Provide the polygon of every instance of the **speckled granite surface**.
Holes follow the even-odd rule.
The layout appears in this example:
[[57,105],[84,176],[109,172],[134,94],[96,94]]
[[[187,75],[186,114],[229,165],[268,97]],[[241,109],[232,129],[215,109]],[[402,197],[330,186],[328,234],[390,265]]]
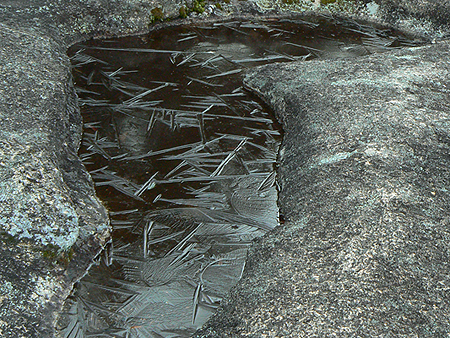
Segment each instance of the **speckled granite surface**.
[[450,59],[448,42],[441,44],[349,60],[313,61],[308,63],[264,66],[246,75],[245,84],[260,94],[275,110],[282,122],[285,131],[280,160],[280,206],[285,218],[285,224],[258,241],[249,255],[247,272],[219,312],[196,337],[445,337],[450,331],[450,298],[446,290],[450,287],[450,244],[447,240],[449,233],[450,209],[448,205],[450,181],[450,127],[449,123]]

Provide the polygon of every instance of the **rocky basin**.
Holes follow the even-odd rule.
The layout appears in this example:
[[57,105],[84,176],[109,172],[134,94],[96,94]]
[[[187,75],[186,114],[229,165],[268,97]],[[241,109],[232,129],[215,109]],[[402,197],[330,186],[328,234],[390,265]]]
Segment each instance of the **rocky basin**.
[[87,38],[142,33],[159,25],[176,24],[168,19],[209,20],[232,16],[285,15],[306,11],[346,16],[392,25],[429,39],[432,45],[352,59],[268,66],[247,74],[245,85],[258,93],[277,113],[285,131],[284,145],[280,155],[281,209],[286,219],[285,224],[254,244],[243,279],[226,300],[218,313],[197,336],[224,337],[245,336],[380,336],[440,336],[449,331],[448,298],[448,226],[449,152],[448,111],[449,87],[447,35],[450,4],[438,1],[246,1],[226,2],[218,4],[194,1],[75,1],[15,0],[0,3],[0,145],[0,335],[4,337],[53,337],[56,318],[74,283],[83,276],[108,241],[109,227],[107,212],[95,195],[92,181],[77,155],[82,124],[66,51],[71,44]]

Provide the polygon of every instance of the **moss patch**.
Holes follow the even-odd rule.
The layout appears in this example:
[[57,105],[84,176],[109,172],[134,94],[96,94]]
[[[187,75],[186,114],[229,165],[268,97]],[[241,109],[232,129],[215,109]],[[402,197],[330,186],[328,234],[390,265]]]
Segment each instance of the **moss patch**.
[[151,9],[150,24],[152,24],[159,21],[163,21],[164,17],[164,13],[162,9],[163,8],[158,7]]
[[41,245],[36,245],[36,243],[28,239],[19,239],[16,237],[11,235],[4,231],[0,231],[0,240],[10,246],[15,246],[19,245],[27,247],[31,251],[42,255],[42,258],[51,263],[67,265],[73,258],[74,253],[74,249],[70,248],[67,250],[63,250],[59,247],[51,244],[43,246]]
[[183,6],[179,8],[179,17],[182,18],[186,18],[190,15],[188,14],[195,12],[200,14],[204,12],[205,10],[206,2],[207,4],[206,0],[195,0],[191,3],[193,4],[189,7]]
[[68,250],[63,251],[61,250],[57,247],[53,245],[47,245],[42,250],[42,257],[47,260],[53,263],[57,263],[61,264],[66,265],[73,259],[74,251],[72,247]]
[[182,6],[181,8],[180,6],[179,13],[179,17],[182,18],[187,18],[187,17],[189,13],[188,8],[187,10],[186,6]]
[[192,11],[195,12],[202,14],[205,10],[206,1],[204,0],[194,0],[192,4]]

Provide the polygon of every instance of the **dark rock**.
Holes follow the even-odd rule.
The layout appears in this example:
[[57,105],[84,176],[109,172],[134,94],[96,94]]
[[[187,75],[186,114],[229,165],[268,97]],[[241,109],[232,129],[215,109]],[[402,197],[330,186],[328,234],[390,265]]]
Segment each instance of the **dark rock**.
[[220,311],[195,337],[323,337],[327,336],[354,337],[440,337],[450,332],[450,298],[446,291],[450,286],[450,246],[447,240],[449,233],[450,209],[447,201],[450,197],[450,149],[449,96],[450,90],[449,43],[430,46],[354,59],[264,66],[247,74],[244,84],[257,93],[272,106],[282,122],[285,131],[279,172],[281,181],[280,206],[285,218],[285,224],[258,241],[250,251],[245,277],[232,292]]
[[[403,101],[407,123],[389,119],[380,113],[371,128],[361,112],[356,117],[347,112],[345,124],[336,113],[350,96],[354,105],[367,103],[347,93],[355,88],[331,78],[314,86],[299,87],[288,96],[279,88],[269,102],[280,109],[288,132],[293,130],[305,139],[288,138],[281,168],[284,187],[281,203],[288,219],[286,226],[255,245],[246,278],[233,295],[237,305],[247,296],[248,304],[235,309],[246,312],[249,332],[270,322],[274,330],[282,324],[299,327],[294,313],[315,303],[317,319],[323,311],[314,298],[319,289],[328,292],[322,303],[348,305],[343,282],[331,284],[342,288],[334,291],[324,290],[325,269],[333,279],[332,267],[339,252],[346,259],[345,274],[365,274],[355,267],[358,252],[367,256],[368,274],[386,281],[395,280],[397,284],[374,291],[375,284],[368,285],[367,294],[367,306],[383,305],[388,317],[401,303],[383,303],[381,298],[409,283],[414,287],[420,282],[432,295],[422,319],[441,318],[434,330],[445,327],[445,293],[433,288],[446,270],[441,264],[446,255],[444,239],[438,240],[433,245],[443,250],[439,256],[429,240],[441,235],[446,221],[445,188],[447,134],[444,122],[432,121],[431,107],[444,114],[444,102],[435,100],[447,75],[421,71],[408,51],[404,59],[386,55],[368,58],[372,71],[405,67],[407,62],[416,71],[417,83],[400,89],[411,102]],[[53,337],[55,319],[74,282],[85,273],[109,236],[107,212],[96,197],[91,179],[77,156],[81,131],[81,120],[72,84],[66,48],[76,41],[93,37],[133,34],[145,32],[154,19],[151,11],[160,7],[165,19],[178,17],[181,6],[192,6],[192,2],[172,0],[151,1],[133,0],[31,0],[4,0],[0,5],[0,291],[0,337]],[[406,27],[418,22],[416,32],[422,33],[432,21],[428,35],[435,38],[446,34],[445,16],[450,6],[447,2],[429,1],[424,11],[420,1],[384,1],[367,17],[367,1],[338,1],[345,7],[321,6],[316,10],[351,11],[352,15],[362,16]],[[265,1],[267,8],[259,0],[243,2],[223,3],[220,15],[278,13],[311,4],[309,0],[287,6],[285,2]],[[304,118],[299,120],[294,109],[301,97],[314,97],[331,118],[302,110]],[[288,297],[308,291],[304,301],[293,313],[278,317],[278,295],[286,304]],[[393,114],[399,88],[380,85],[379,104],[391,100],[385,114]],[[401,231],[413,241],[419,235],[427,245],[416,241],[418,253],[410,258],[408,242],[399,240]],[[445,52],[442,47],[419,50],[431,56],[424,69],[432,71],[432,57]],[[337,326],[347,315],[332,312],[323,327]],[[292,82],[300,75],[304,82],[309,73],[300,74],[286,66],[281,72]],[[410,277],[437,267],[443,270],[414,283]],[[341,74],[351,70],[359,74],[350,61],[337,61],[328,65],[342,66]],[[263,280],[258,272],[266,267],[282,273]],[[402,212],[424,220],[413,228],[406,226],[411,218],[402,218]],[[256,76],[249,84],[267,95],[269,84],[258,83]],[[389,135],[410,140],[408,144],[383,143]],[[404,323],[412,322],[412,310],[420,303],[405,306]],[[396,227],[398,243],[387,241],[388,226]],[[357,133],[356,121],[367,129],[366,140]],[[371,86],[370,78],[358,92],[362,99]],[[243,322],[231,313],[228,322],[241,326]],[[203,14],[190,13],[200,19],[214,12],[209,6]],[[351,242],[352,231],[368,242]],[[428,92],[434,95],[425,96],[421,107],[415,100]],[[357,164],[357,158],[368,159],[368,165]],[[386,72],[386,83],[403,76],[392,77]],[[228,311],[235,305],[230,301],[221,312]],[[371,138],[370,128],[377,132],[379,139]],[[411,116],[415,111],[421,112],[417,121]],[[305,173],[296,178],[298,165]],[[223,316],[212,320],[218,323],[226,321]],[[398,266],[409,270],[397,271],[390,266]],[[250,298],[264,291],[264,298]],[[405,189],[402,185],[408,177],[411,181]],[[298,256],[294,259],[287,258],[292,251]],[[298,282],[285,283],[290,278],[298,278]],[[372,200],[364,195],[365,190],[373,195]],[[447,282],[443,279],[439,290],[443,290]],[[436,67],[443,65],[443,60],[436,60]],[[391,224],[378,221],[393,218]],[[380,250],[386,254],[379,257],[374,254]],[[404,302],[412,299],[408,290]],[[273,310],[264,306],[264,302],[271,303]],[[300,146],[304,142],[311,142],[309,147]],[[300,317],[309,320],[310,312]],[[290,180],[301,188],[287,184]],[[305,270],[306,262],[314,262]]]

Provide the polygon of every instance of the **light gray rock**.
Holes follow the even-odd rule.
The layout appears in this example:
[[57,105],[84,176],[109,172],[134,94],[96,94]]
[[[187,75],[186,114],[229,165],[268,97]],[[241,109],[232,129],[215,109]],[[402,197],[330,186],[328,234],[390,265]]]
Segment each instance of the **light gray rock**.
[[450,287],[449,205],[450,191],[450,125],[449,121],[450,67],[449,42],[429,46],[346,60],[316,61],[265,66],[248,73],[244,84],[256,92],[273,107],[281,122],[285,133],[280,157],[280,206],[285,218],[285,224],[258,241],[249,254],[246,273],[220,310],[196,337],[441,337],[450,332],[450,298],[446,290]]
[[[93,37],[134,34],[145,32],[155,21],[154,8],[161,8],[165,18],[176,18],[183,6],[193,7],[194,1],[162,0],[31,0],[3,0],[0,5],[0,280],[0,337],[52,337],[55,319],[74,282],[84,274],[108,239],[109,225],[106,211],[95,195],[92,182],[77,155],[81,131],[81,120],[75,94],[71,83],[70,68],[66,50],[74,42]],[[330,11],[411,28],[416,32],[438,38],[444,36],[447,29],[445,17],[434,21],[435,13],[447,13],[450,6],[447,2],[429,1],[425,10],[421,2],[384,1],[367,5],[365,1],[340,1],[326,6],[304,0],[288,4],[283,0],[264,1],[260,0],[223,2],[222,10],[206,5],[204,14],[191,13],[191,18],[204,19],[215,13],[221,16],[275,14],[307,10]],[[315,170],[324,170],[338,176],[340,162],[352,161],[356,156],[374,156],[379,153],[390,154],[387,149],[374,147],[363,154],[347,148],[337,151],[324,147],[332,141],[324,141],[314,154],[305,154],[296,159],[293,152],[284,158],[281,167],[284,182],[289,182],[289,174],[298,175],[289,168],[303,159],[319,164]],[[318,175],[316,189],[302,188],[302,200],[294,190],[289,198],[286,183],[283,191],[282,208],[296,211],[299,201],[313,200],[322,181]],[[283,244],[283,234],[277,243],[263,240],[253,251],[263,256],[271,247]],[[289,222],[298,226],[309,224],[314,218],[292,213]],[[436,152],[434,161],[445,161],[445,154]],[[299,253],[305,250],[297,241],[291,242]],[[265,281],[270,285],[275,285],[283,275]],[[273,260],[275,266],[286,265],[281,257]],[[286,70],[287,78],[296,77],[295,70]],[[252,262],[247,273],[249,277],[254,269],[260,269]],[[356,194],[352,201],[364,203],[365,199]],[[439,134],[445,141],[446,131],[442,125]],[[445,183],[444,168],[439,167],[441,180]],[[330,191],[341,188],[333,182],[329,187]],[[418,183],[427,187],[434,178]],[[248,302],[248,313],[252,313],[254,303]],[[389,181],[386,177],[386,193],[390,196]],[[302,125],[293,124],[300,135]],[[385,169],[380,165],[380,183]],[[407,206],[405,212],[416,212],[414,208]],[[334,93],[337,98],[343,88],[339,87]],[[422,164],[414,161],[415,171]],[[372,207],[361,204],[362,211]],[[380,122],[390,126],[390,119]],[[282,103],[283,92],[277,91]],[[382,56],[372,62],[383,62]],[[412,151],[405,146],[405,155]],[[427,98],[426,105],[435,103]],[[374,208],[374,216],[381,217]],[[442,192],[433,190],[437,197]],[[411,113],[413,108],[405,107]]]
[[450,4],[447,0],[442,1],[426,0],[377,0],[373,2],[380,5],[380,9],[383,14],[383,18],[391,22],[408,21],[419,26],[422,25],[432,24],[439,30],[445,31],[448,36],[450,9]]
[[[1,252],[0,285],[7,290],[2,290],[0,336],[15,337],[47,334],[52,325],[54,314],[50,309],[60,306],[63,297],[67,296],[73,281],[81,276],[104,244],[109,235],[108,221],[106,211],[95,196],[91,180],[77,156],[81,132],[81,121],[74,92],[70,82],[69,63],[63,47],[50,38],[40,35],[32,35],[27,31],[0,25],[0,84],[1,88],[0,105],[0,210]],[[13,245],[6,245],[11,238],[18,242]],[[31,318],[39,324],[33,326]],[[17,320],[25,322],[19,326]]]

